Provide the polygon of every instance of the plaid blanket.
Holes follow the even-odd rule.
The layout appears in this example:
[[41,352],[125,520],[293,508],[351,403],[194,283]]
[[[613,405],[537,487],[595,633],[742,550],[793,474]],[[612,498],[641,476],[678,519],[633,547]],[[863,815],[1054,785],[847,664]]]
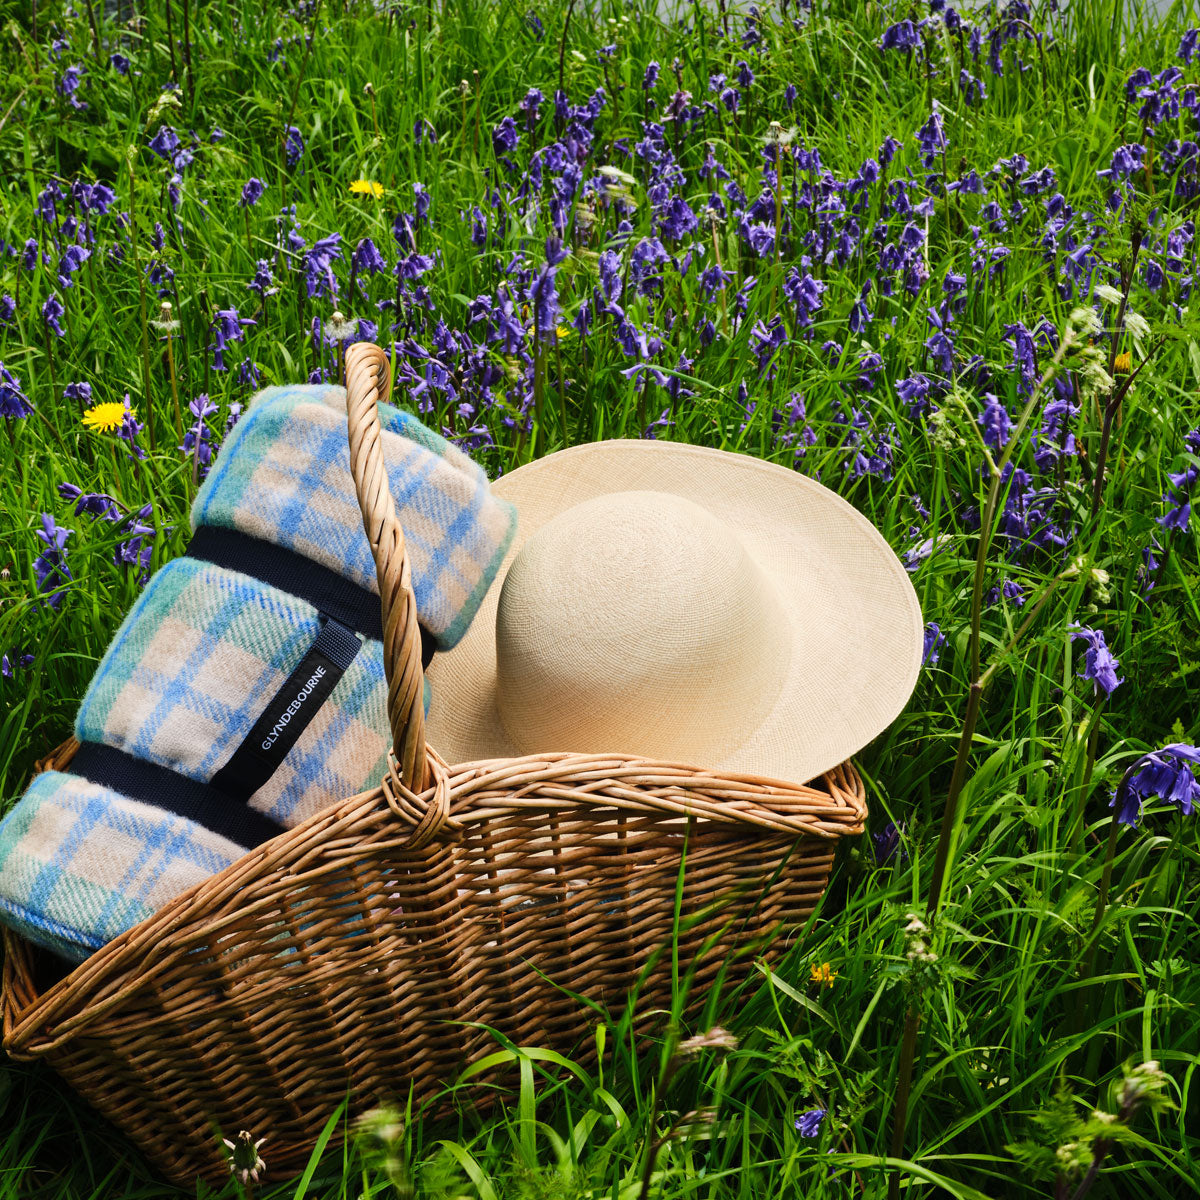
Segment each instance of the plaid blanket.
[[[311,647],[322,623],[314,604],[230,568],[187,556],[167,564],[154,575],[117,632],[82,701],[75,736],[207,785],[225,764]],[[67,958],[80,960],[190,886],[239,858],[247,848],[183,816],[76,775],[53,772],[38,777],[0,825],[0,920]],[[349,472],[344,390],[330,386],[266,388],[227,440],[192,509],[192,525],[230,529],[289,550],[377,594],[375,571]],[[405,413],[381,408],[385,461],[408,546],[420,621],[440,649],[452,646],[465,631],[499,566],[515,528],[515,510],[490,494],[485,474],[468,457]],[[377,782],[387,765],[386,683],[379,640],[366,636],[349,665],[283,760],[247,803],[257,812],[286,827]]]
[[[376,573],[349,471],[344,390],[332,387],[300,386],[267,389],[232,433],[194,504],[192,524],[229,527],[295,551],[376,592]],[[503,557],[515,528],[515,509],[491,495],[485,473],[461,451],[408,414],[386,405],[380,407],[391,492],[402,517],[420,620],[443,650],[453,646],[466,630]]]

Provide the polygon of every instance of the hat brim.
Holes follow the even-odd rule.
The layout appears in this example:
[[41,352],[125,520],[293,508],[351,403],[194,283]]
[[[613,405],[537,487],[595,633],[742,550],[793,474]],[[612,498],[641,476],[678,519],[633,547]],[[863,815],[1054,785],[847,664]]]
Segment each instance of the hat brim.
[[[504,728],[497,705],[495,628],[498,597],[511,563],[526,541],[548,521],[576,504],[609,493],[643,490],[666,492],[689,499],[729,525],[777,589],[789,625],[778,631],[780,654],[790,655],[790,666],[774,706],[737,748],[716,760],[692,765],[803,783],[842,763],[880,734],[899,714],[914,689],[922,659],[923,623],[918,599],[903,565],[872,523],[833,491],[787,468],[740,454],[683,444],[640,440],[613,440],[577,446],[546,456],[499,478],[493,492],[518,508],[516,537],[468,631],[451,651],[436,656],[428,671],[433,694],[426,732],[429,743],[451,764],[523,755]],[[538,752],[586,750],[638,755],[645,752],[633,746],[537,746]]]

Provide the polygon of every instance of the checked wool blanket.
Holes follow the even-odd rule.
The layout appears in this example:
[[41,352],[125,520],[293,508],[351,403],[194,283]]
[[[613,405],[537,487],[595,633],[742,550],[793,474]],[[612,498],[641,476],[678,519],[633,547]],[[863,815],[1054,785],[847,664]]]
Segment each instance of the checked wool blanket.
[[[74,730],[82,748],[67,772],[42,773],[0,825],[0,921],[74,962],[82,959],[195,883],[231,864],[254,845],[380,779],[389,742],[376,575],[349,469],[344,390],[306,385],[261,391],[229,437],[194,502],[190,552],[157,570],[119,629],[83,698]],[[464,634],[507,549],[515,527],[515,510],[491,494],[484,472],[462,452],[403,411],[381,405],[385,461],[406,539],[426,656],[452,646]]]

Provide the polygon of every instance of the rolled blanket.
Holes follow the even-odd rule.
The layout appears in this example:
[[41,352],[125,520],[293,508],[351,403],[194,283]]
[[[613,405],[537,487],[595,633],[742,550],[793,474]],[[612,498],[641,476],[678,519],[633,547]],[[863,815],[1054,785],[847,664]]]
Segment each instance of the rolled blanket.
[[[333,803],[375,784],[386,768],[388,729],[378,587],[350,472],[343,388],[303,386],[265,389],[230,435],[193,505],[190,551],[156,572],[119,629],[83,698],[74,731],[82,746],[66,772],[43,773],[0,825],[0,920],[66,957],[81,959],[191,885],[226,866],[251,847]],[[381,405],[384,455],[408,550],[426,659],[461,638],[499,566],[515,528],[515,510],[491,495],[485,474],[466,455],[403,412]]]

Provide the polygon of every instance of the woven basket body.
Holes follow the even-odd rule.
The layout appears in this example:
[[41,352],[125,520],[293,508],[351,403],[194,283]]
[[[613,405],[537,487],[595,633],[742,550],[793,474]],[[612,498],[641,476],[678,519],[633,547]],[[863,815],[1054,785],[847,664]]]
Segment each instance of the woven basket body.
[[[34,952],[6,930],[2,999],[5,1049],[17,1058],[43,1057],[174,1180],[220,1179],[229,1173],[218,1137],[244,1129],[268,1140],[262,1151],[276,1180],[301,1166],[331,1113],[349,1096],[354,1112],[388,1099],[430,1101],[468,1065],[496,1048],[490,1034],[467,1022],[496,1027],[518,1043],[572,1051],[585,1041],[591,1024],[580,996],[615,1011],[635,988],[639,1015],[669,1010],[678,975],[692,974],[688,1002],[699,1005],[719,972],[743,978],[766,940],[810,915],[827,882],[837,835],[861,832],[866,808],[861,780],[848,764],[807,787],[618,755],[552,754],[447,767],[424,743],[419,639],[403,541],[383,472],[375,405],[388,391],[387,361],[376,347],[358,344],[346,356],[351,462],[379,575],[395,746],[390,774],[378,789],[346,800],[266,843],[100,950],[65,978],[40,991]],[[44,766],[63,767],[73,750],[69,744]]]

